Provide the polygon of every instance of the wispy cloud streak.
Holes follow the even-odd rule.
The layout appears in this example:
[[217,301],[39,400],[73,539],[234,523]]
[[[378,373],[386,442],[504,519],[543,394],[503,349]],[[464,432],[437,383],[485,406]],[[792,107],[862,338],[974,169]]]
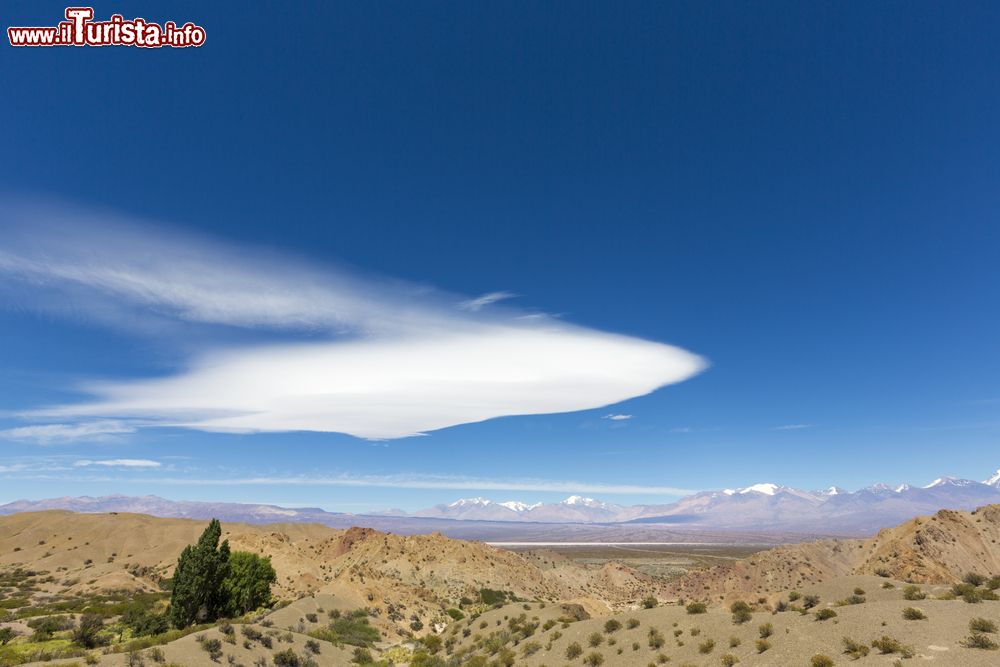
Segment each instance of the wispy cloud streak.
[[[264,329],[287,338],[265,345],[200,348],[183,367],[167,377],[94,383],[83,386],[89,400],[31,411],[32,417],[64,421],[112,420],[119,424],[165,425],[210,431],[255,432],[319,431],[340,432],[371,439],[398,438],[501,416],[566,412],[606,406],[691,377],[707,366],[702,358],[673,346],[571,325],[546,317],[526,318],[514,311],[486,312],[485,306],[511,295],[500,291],[465,301],[422,286],[372,279],[334,267],[319,267],[294,259],[131,223],[99,221],[24,207],[0,211],[0,221],[10,222],[0,239],[0,273],[11,283],[52,296],[72,294],[74,303],[100,308],[128,306],[132,317],[165,317],[188,325]],[[7,436],[59,438],[57,426],[68,433],[84,424],[32,426],[7,431]],[[302,343],[302,331],[314,338]]]

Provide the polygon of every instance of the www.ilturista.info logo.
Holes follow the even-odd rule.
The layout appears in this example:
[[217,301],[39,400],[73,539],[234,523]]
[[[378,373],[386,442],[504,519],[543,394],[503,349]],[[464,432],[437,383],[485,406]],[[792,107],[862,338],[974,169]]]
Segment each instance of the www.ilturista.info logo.
[[134,46],[144,48],[178,47],[201,47],[207,38],[205,29],[190,22],[179,26],[170,20],[161,25],[148,22],[144,18],[124,19],[122,15],[114,14],[106,21],[93,21],[94,9],[89,7],[70,7],[65,10],[65,20],[54,27],[8,27],[7,32],[12,47],[91,46]]

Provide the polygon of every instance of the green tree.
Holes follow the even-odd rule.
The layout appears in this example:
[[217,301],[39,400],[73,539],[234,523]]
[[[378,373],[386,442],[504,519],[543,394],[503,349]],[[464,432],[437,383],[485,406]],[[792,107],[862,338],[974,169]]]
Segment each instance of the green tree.
[[222,585],[228,575],[230,551],[228,540],[219,543],[221,536],[221,525],[217,519],[212,519],[196,544],[187,546],[181,554],[173,576],[173,587],[170,606],[168,613],[171,623],[178,628],[184,628],[198,621],[213,620],[226,610],[227,602]]
[[239,616],[271,603],[271,586],[276,580],[276,574],[269,557],[262,557],[249,552],[235,551],[230,554],[228,564],[228,574],[222,583],[222,594],[227,602],[226,610],[230,616]]
[[0,646],[5,645],[12,640],[17,636],[17,632],[9,627],[0,628]]
[[72,637],[75,643],[85,648],[89,649],[94,648],[102,643],[99,634],[104,626],[103,618],[97,614],[89,613],[85,613],[80,617],[79,625],[74,631]]

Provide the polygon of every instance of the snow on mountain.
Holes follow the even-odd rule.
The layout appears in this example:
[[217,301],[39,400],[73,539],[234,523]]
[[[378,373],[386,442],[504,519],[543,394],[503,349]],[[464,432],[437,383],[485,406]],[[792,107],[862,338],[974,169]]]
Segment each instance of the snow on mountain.
[[468,499],[460,499],[449,504],[448,507],[453,508],[459,508],[473,506],[486,506],[492,504],[491,500],[479,497]]
[[923,488],[928,489],[947,485],[951,486],[964,487],[980,484],[982,483],[971,480],[955,478],[955,477],[946,476],[938,478]]
[[983,485],[984,484],[995,487],[1000,488],[1000,469],[998,469],[991,477],[983,481]]
[[573,495],[560,502],[562,503],[560,504],[573,506],[574,505],[581,505],[589,507],[598,507],[603,508],[607,506],[607,503],[591,498]]

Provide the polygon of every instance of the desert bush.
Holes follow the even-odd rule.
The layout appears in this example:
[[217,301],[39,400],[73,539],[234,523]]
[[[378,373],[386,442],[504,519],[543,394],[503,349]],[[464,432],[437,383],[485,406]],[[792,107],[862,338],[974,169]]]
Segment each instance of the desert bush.
[[868,655],[870,651],[867,645],[857,642],[847,637],[843,637],[842,641],[844,648],[844,653],[851,657],[852,660],[857,660]]
[[648,635],[648,644],[650,648],[657,649],[661,648],[665,642],[663,635],[656,628],[650,628]]
[[986,635],[981,633],[973,633],[959,643],[967,648],[990,650],[996,650],[1000,646],[993,639]]
[[736,648],[742,643],[740,638],[735,636],[731,636],[728,643],[730,648]]
[[522,649],[523,653],[526,657],[532,655],[540,650],[543,646],[538,642],[533,641],[525,644]]
[[927,616],[919,609],[912,607],[905,607],[902,612],[902,617],[906,620],[926,620]]
[[922,600],[926,598],[926,594],[916,585],[907,585],[903,590],[903,598],[910,601]]
[[317,629],[308,633],[311,637],[333,643],[340,643],[364,647],[369,647],[380,639],[378,631],[369,624],[367,613],[359,609],[334,619],[324,628]]
[[823,654],[815,654],[810,660],[810,667],[834,667],[834,661],[829,657]]
[[374,664],[374,659],[369,650],[363,647],[356,647],[352,654],[352,662],[356,664]]
[[773,634],[773,625],[770,623],[765,623],[760,626],[759,627],[758,631],[760,638],[765,639],[769,637]]
[[640,621],[635,618],[629,618],[626,623],[626,627],[629,629],[634,629],[640,625]]
[[722,667],[732,667],[741,661],[734,655],[730,653],[728,653],[721,656],[720,660]]
[[654,608],[658,606],[658,599],[654,596],[651,595],[644,597],[641,603],[644,609],[649,609]]
[[9,627],[0,628],[0,647],[5,645],[18,636],[18,634],[13,628]]
[[771,648],[771,644],[768,640],[764,639],[759,639],[755,642],[755,646],[758,653],[762,653],[766,651]]
[[300,662],[298,657],[295,653],[293,649],[290,648],[280,652],[276,652],[273,656],[274,665],[278,667],[300,667]]
[[84,648],[91,649],[103,644],[100,634],[104,626],[103,618],[96,614],[88,613],[81,616],[78,627],[74,631],[72,636],[73,642]]
[[978,587],[983,585],[987,581],[986,577],[980,574],[972,572],[964,574],[963,581],[966,583],[974,587]]
[[698,649],[700,654],[706,654],[710,653],[714,650],[715,646],[715,641],[711,639],[708,639],[701,643],[700,642]]
[[214,661],[217,661],[222,655],[222,642],[217,638],[211,638],[200,642],[202,649],[209,653],[209,657]]
[[615,632],[621,629],[622,625],[620,622],[614,619],[610,619],[604,623],[604,632],[610,634]]
[[586,656],[583,663],[589,667],[598,667],[603,664],[604,660],[603,655],[598,652],[592,652]]
[[308,652],[317,655],[321,653],[321,648],[319,642],[314,639],[310,639],[305,642],[305,647]]
[[602,635],[598,632],[592,632],[588,637],[588,645],[591,647],[596,647],[600,645],[603,641]]
[[423,637],[420,641],[429,654],[434,655],[441,650],[443,643],[441,636],[430,634]]
[[820,599],[818,595],[807,595],[802,598],[802,606],[806,609],[810,609],[814,607],[819,604]]
[[703,602],[695,601],[687,604],[685,608],[688,614],[702,614],[707,612],[707,605]]
[[732,619],[735,624],[742,624],[747,622],[752,619],[752,611],[750,606],[744,601],[737,601],[731,604],[730,610],[732,614]]
[[837,616],[837,613],[832,609],[828,608],[824,608],[815,612],[815,617],[817,621],[823,621]]
[[165,663],[166,658],[164,653],[162,649],[158,647],[154,647],[149,649],[147,653],[148,657],[154,662],[160,664]]
[[575,642],[571,642],[567,647],[565,651],[565,655],[567,659],[572,660],[582,655],[583,651],[579,643]]
[[974,633],[993,633],[997,632],[997,627],[994,622],[984,618],[977,617],[970,620],[969,625],[970,631]]
[[890,654],[899,653],[905,658],[912,657],[914,653],[912,648],[904,645],[894,638],[888,636],[884,636],[871,642],[872,647],[878,650],[882,654]]

